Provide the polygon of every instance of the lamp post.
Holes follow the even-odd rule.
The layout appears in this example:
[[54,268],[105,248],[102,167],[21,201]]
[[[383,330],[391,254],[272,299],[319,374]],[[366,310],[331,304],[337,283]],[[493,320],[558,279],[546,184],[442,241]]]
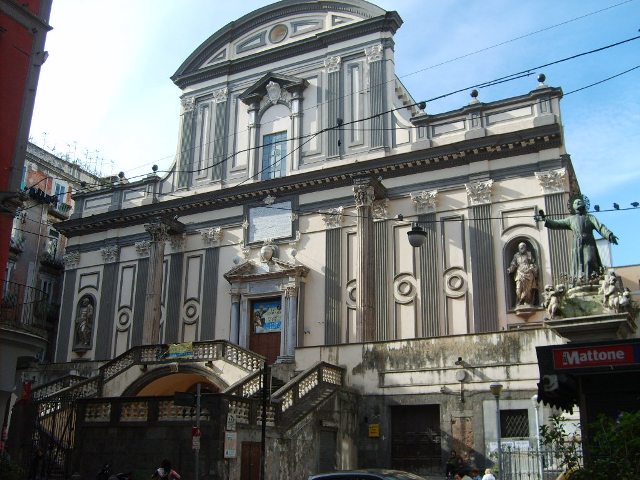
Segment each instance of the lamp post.
[[539,478],[541,480],[543,479],[543,468],[544,468],[541,450],[540,437],[539,411],[538,395],[536,394],[531,397],[531,398],[535,411],[535,418],[536,438],[537,458],[538,462]]
[[498,470],[500,478],[503,478],[502,465],[501,433],[500,410],[500,398],[501,392],[503,388],[502,384],[496,383],[490,384],[490,390],[494,397],[496,401],[496,423],[497,445],[497,456]]

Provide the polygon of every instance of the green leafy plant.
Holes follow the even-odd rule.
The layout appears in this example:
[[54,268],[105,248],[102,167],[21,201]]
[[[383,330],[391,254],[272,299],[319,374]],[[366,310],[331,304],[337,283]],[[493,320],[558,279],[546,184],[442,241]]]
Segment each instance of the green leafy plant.
[[602,480],[614,478],[618,480],[636,480],[640,474],[640,411],[626,413],[622,413],[616,420],[604,415],[598,417],[597,421],[589,426],[589,441],[587,447],[587,459],[585,471],[591,480]]
[[551,416],[548,424],[540,427],[540,435],[543,445],[553,452],[555,459],[563,471],[568,472],[573,472],[581,467],[581,462],[582,454],[580,438],[575,434],[568,434],[564,427],[564,423],[560,414]]

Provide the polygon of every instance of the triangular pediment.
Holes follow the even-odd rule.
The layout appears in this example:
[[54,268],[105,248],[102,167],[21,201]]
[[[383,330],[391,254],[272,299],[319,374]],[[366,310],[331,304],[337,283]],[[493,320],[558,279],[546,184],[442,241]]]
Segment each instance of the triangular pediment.
[[285,277],[305,277],[309,271],[309,268],[301,264],[289,262],[275,258],[270,261],[266,262],[246,261],[236,266],[224,274],[225,279],[232,284],[267,279]]
[[269,95],[268,91],[270,84],[277,84],[280,89],[286,90],[292,93],[297,90],[298,91],[304,90],[308,84],[308,81],[302,78],[269,72],[242,93],[239,97],[244,103],[249,104],[255,101],[259,102],[264,97]]

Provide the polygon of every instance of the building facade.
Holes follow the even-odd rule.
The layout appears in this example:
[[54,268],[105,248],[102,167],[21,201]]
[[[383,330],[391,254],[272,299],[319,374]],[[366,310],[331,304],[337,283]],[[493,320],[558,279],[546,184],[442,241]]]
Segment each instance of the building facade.
[[[253,395],[260,390],[262,358],[270,365],[274,381],[267,415],[267,477],[292,478],[334,468],[391,467],[441,475],[450,450],[456,450],[469,467],[493,465],[500,424],[503,442],[533,445],[537,426],[550,412],[531,403],[539,379],[535,347],[562,343],[564,338],[544,326],[544,285],[558,285],[569,270],[567,233],[545,229],[536,212],[562,216],[579,188],[563,139],[560,111],[561,89],[547,86],[543,77],[523,95],[483,104],[474,90],[468,104],[448,113],[428,114],[394,75],[394,32],[403,24],[399,15],[359,0],[294,2],[285,0],[252,12],[215,33],[188,57],[171,79],[182,89],[178,156],[170,172],[75,195],[76,210],[56,228],[68,238],[63,297],[55,362],[90,378],[49,384],[35,396],[44,399],[63,387],[83,401],[76,431],[97,462],[110,447],[97,435],[97,426],[128,428],[137,421],[159,430],[174,420],[173,392],[195,392],[197,383],[213,396],[202,431],[200,470],[226,478],[247,478],[260,455],[260,420]],[[183,450],[188,435],[166,446],[167,454]],[[502,383],[499,413],[489,385]],[[159,454],[157,444],[152,452],[138,453],[138,463]],[[408,234],[422,240],[412,247]],[[117,457],[126,470],[127,455]]]

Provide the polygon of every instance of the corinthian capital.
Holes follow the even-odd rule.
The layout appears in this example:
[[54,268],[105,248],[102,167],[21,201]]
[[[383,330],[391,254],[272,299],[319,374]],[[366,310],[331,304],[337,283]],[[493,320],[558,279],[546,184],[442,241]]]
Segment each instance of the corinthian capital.
[[327,69],[327,73],[332,73],[340,71],[341,65],[341,57],[339,56],[330,56],[332,57],[327,57],[324,61],[325,68]]
[[465,184],[470,206],[487,204],[491,203],[491,199],[493,180],[487,180],[489,181],[484,181]]
[[544,193],[557,193],[564,192],[565,190],[566,168],[562,168],[558,169],[539,172],[535,172],[535,175]]
[[376,44],[378,45],[373,45],[365,48],[365,54],[367,58],[367,63],[372,63],[377,61],[381,61],[383,58],[383,52],[384,50],[382,44]]
[[364,206],[372,207],[375,197],[375,192],[373,187],[369,185],[354,185],[353,189],[356,207],[366,207]]
[[145,231],[150,234],[151,238],[153,242],[167,241],[169,237],[168,233],[169,227],[165,224],[161,222],[155,222],[148,224],[144,225]]

